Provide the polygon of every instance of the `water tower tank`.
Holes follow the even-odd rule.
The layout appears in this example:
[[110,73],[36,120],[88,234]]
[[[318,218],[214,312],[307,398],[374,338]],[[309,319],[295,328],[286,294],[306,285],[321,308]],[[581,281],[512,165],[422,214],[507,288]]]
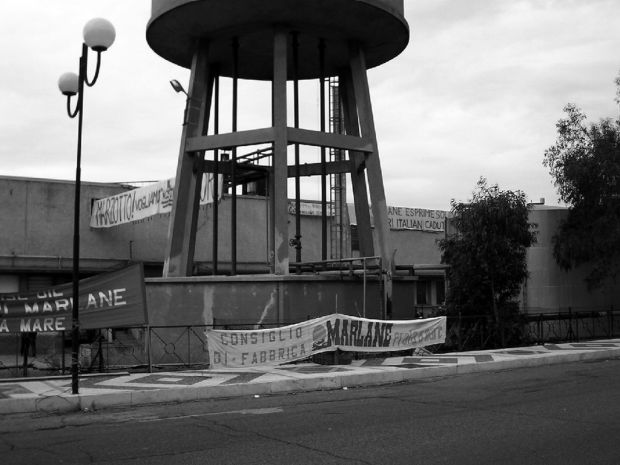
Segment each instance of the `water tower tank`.
[[404,15],[403,0],[152,0],[152,16],[147,28],[147,40],[152,49],[165,59],[183,67],[190,68],[197,41],[201,39],[209,41],[211,61],[219,65],[219,74],[231,77],[233,65],[230,50],[230,43],[233,37],[239,39],[239,60],[238,77],[250,79],[271,79],[273,66],[273,27],[277,25],[298,33],[300,61],[298,78],[302,79],[319,78],[319,53],[316,42],[317,37],[325,40],[325,71],[327,75],[336,75],[342,67],[347,65],[349,57],[349,42],[354,41],[360,44],[364,51],[368,69],[383,64],[398,55],[408,45],[409,31]]

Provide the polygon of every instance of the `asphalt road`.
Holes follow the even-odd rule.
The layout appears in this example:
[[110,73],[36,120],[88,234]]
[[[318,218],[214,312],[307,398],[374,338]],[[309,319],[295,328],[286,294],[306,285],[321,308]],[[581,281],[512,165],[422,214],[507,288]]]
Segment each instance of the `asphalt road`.
[[3,465],[72,463],[121,464],[406,464],[473,464],[620,465],[620,358],[608,360],[464,375],[374,388],[364,388],[266,397],[208,401],[96,412],[82,412],[63,416],[7,415],[0,418],[0,461]]

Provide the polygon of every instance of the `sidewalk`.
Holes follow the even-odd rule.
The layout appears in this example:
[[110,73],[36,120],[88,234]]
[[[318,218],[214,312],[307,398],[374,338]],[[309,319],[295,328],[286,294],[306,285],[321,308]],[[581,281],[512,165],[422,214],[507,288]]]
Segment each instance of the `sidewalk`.
[[113,374],[80,377],[80,395],[71,395],[71,378],[54,378],[0,382],[0,414],[33,412],[54,413],[82,410],[91,410],[122,406],[126,407],[156,403],[181,402],[202,399],[224,398],[319,390],[344,389],[349,387],[387,384],[411,380],[487,371],[495,371],[523,367],[620,357],[620,339],[578,343],[548,344],[543,346],[421,356],[394,357],[352,361],[350,365],[330,365],[305,364],[223,370],[178,371],[162,373]]

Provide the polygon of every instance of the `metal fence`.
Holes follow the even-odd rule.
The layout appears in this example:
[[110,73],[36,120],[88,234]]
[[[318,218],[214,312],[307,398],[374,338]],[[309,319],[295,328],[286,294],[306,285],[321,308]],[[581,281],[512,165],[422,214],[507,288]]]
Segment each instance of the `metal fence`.
[[[263,329],[287,325],[293,323],[265,324],[258,325],[248,322],[239,322],[231,324],[168,326],[144,326],[102,330],[81,335],[79,358],[79,367],[81,373],[110,372],[129,370],[134,372],[182,369],[200,369],[209,367],[209,358],[205,332],[206,328],[223,329]],[[63,375],[69,374],[71,369],[71,341],[69,332],[38,334],[33,341],[30,334],[6,334],[0,336],[0,378],[12,378]]]
[[441,352],[456,351],[487,350],[500,347],[511,347],[563,342],[575,342],[586,340],[620,337],[620,312],[612,308],[604,309],[600,308],[575,310],[571,308],[565,308],[553,313],[520,313],[511,320],[495,326],[487,315],[461,316],[448,316],[446,343],[436,349]]
[[[188,369],[200,369],[209,367],[209,360],[205,330],[211,327],[218,329],[262,329],[290,324],[286,322],[258,326],[250,322],[239,322],[232,324],[137,327],[93,332],[83,335],[84,339],[80,345],[79,362],[81,372],[109,372],[125,370],[151,372],[161,370]],[[427,348],[433,352],[442,352],[482,350],[500,347],[512,347],[561,342],[569,342],[620,337],[620,312],[613,309],[582,309],[576,310],[567,308],[554,313],[519,314],[512,321],[503,323],[498,329],[486,316],[448,316],[446,342],[441,345]],[[39,335],[33,340],[27,340],[33,335],[7,334],[0,335],[0,378],[64,375],[70,373],[71,357],[70,334],[58,333],[51,335]]]

